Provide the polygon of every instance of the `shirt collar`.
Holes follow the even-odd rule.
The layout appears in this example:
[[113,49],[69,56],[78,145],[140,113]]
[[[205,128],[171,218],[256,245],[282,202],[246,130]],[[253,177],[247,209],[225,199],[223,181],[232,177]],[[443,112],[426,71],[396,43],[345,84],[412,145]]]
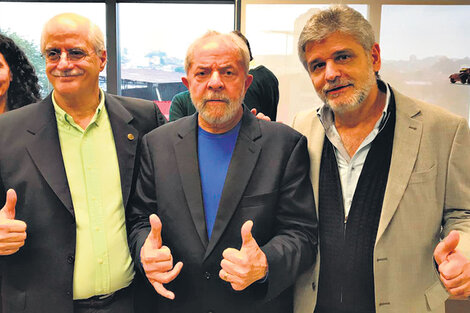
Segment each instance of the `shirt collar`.
[[[82,129],[74,122],[73,118],[60,107],[55,100],[55,90],[52,93],[52,100],[55,112],[56,118],[58,123],[66,124]],[[102,112],[105,108],[105,95],[102,89],[100,87],[100,100],[99,104],[91,121],[90,120],[90,125],[94,123],[98,126],[101,120]]]

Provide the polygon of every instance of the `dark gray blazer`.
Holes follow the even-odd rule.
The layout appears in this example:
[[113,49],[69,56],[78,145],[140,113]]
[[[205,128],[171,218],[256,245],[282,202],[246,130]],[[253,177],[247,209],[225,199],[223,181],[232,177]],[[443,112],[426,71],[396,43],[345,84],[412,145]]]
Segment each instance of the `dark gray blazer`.
[[[36,312],[73,312],[73,301],[72,297],[74,260],[76,242],[76,227],[73,206],[64,167],[60,146],[54,109],[50,94],[46,99],[0,116],[0,196],[0,204],[4,204],[6,191],[10,188],[16,189],[18,197],[16,208],[16,219],[25,221],[27,225],[27,238],[23,247],[13,255],[0,257],[2,284],[1,288],[3,313]],[[134,187],[139,161],[138,147],[144,134],[164,123],[165,119],[156,106],[150,101],[122,97],[106,94],[105,102],[114,135],[120,171],[123,201],[125,206]]]
[[[177,120],[149,133],[143,138],[141,169],[136,186],[136,192],[128,208],[128,224],[130,244],[136,265],[143,271],[140,261],[140,250],[150,230],[148,216],[154,212],[161,218],[163,244],[170,248],[175,262],[182,261],[184,265],[178,277],[166,286],[176,294],[175,300],[167,300],[153,291],[153,298],[144,298],[152,312],[184,312],[271,312],[288,313],[292,311],[292,286],[299,274],[315,261],[317,238],[317,225],[313,195],[309,178],[309,159],[305,137],[287,126],[277,123],[257,120],[246,108],[241,127],[226,178],[212,235],[209,241],[206,229],[197,154],[197,114]],[[240,233],[242,224],[250,218],[254,223],[252,234],[268,258],[269,274],[265,283],[256,282],[243,291],[237,292],[228,284],[218,277],[223,250],[230,247],[239,249],[242,242]]]

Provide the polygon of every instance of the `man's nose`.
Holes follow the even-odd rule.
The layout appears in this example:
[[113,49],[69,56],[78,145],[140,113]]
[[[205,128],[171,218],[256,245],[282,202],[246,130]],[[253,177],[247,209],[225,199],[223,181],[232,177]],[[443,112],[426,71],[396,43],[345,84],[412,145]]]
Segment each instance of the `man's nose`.
[[211,89],[215,90],[222,89],[223,87],[223,83],[221,79],[220,73],[217,71],[215,71],[211,73],[210,79],[208,83],[208,87]]
[[69,67],[71,63],[69,61],[67,52],[63,51],[64,52],[61,52],[59,60],[57,66],[57,68],[67,68]]
[[331,61],[327,61],[325,67],[325,80],[330,81],[335,81],[337,78],[341,76],[341,73],[339,69],[337,64],[334,63],[336,62]]

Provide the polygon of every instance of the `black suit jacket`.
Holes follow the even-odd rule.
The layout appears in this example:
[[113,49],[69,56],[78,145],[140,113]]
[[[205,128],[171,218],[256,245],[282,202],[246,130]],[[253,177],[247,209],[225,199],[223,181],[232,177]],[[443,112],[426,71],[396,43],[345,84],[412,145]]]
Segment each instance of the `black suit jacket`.
[[[148,134],[143,138],[141,169],[136,186],[136,192],[128,209],[128,225],[131,250],[135,258],[135,263],[143,273],[140,261],[140,250],[150,230],[148,216],[154,212],[161,218],[163,244],[170,248],[175,262],[182,261],[184,265],[178,277],[166,286],[176,294],[175,300],[168,300],[153,292],[154,303],[150,304],[150,298],[145,299],[149,312],[170,312],[278,312],[287,313],[292,311],[292,285],[299,274],[314,262],[317,242],[317,226],[314,201],[309,178],[309,158],[306,145],[306,138],[287,126],[281,124],[257,120],[249,111],[245,109],[241,127],[226,178],[212,235],[209,240],[206,231],[197,154],[197,114],[170,123]],[[230,247],[239,249],[241,245],[241,225],[250,218],[254,223],[252,234],[266,255],[269,267],[269,274],[266,282],[256,282],[241,292],[234,291],[229,284],[218,277],[223,250]]]
[[[27,225],[27,238],[23,247],[13,255],[0,257],[2,284],[1,288],[3,313],[36,312],[73,312],[73,301],[72,296],[73,284],[74,258],[76,242],[76,227],[73,206],[64,167],[59,141],[55,113],[50,95],[42,101],[2,115],[0,121],[0,204],[4,204],[6,191],[11,187],[17,192],[16,219],[25,221]],[[152,102],[105,94],[105,103],[113,131],[120,171],[123,201],[125,206],[135,185],[139,157],[138,152],[142,135],[166,122],[164,117]]]

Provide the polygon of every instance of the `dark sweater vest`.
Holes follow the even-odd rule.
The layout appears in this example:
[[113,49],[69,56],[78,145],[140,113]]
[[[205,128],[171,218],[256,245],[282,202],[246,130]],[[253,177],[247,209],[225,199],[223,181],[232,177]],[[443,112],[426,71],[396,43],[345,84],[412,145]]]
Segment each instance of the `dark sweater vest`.
[[347,222],[345,222],[342,191],[338,168],[333,146],[326,136],[322,153],[319,182],[319,221],[320,243],[320,269],[319,284],[316,313],[368,313],[375,312],[375,302],[373,264],[373,253],[390,165],[395,124],[395,107],[394,98],[392,93],[390,100],[387,119],[384,127],[373,141],[367,156],[355,190]]

